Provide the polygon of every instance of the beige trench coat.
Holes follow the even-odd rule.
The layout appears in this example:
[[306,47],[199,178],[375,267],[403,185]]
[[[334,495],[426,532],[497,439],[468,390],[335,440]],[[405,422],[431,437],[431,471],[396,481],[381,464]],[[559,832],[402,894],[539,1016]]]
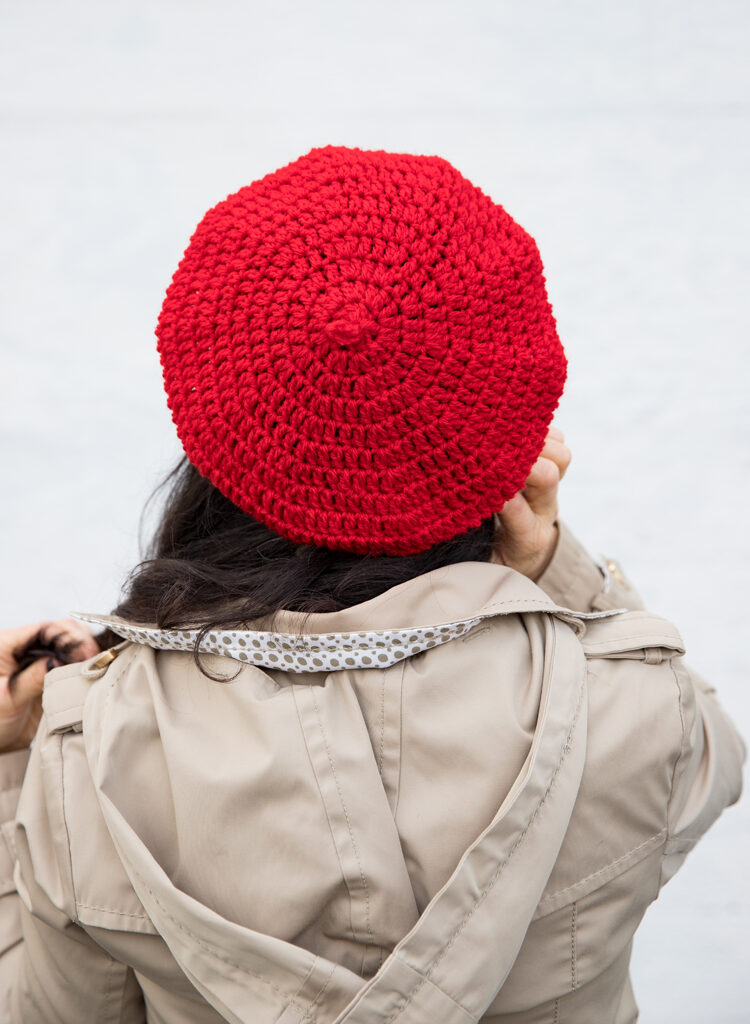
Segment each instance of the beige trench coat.
[[[0,756],[0,1002],[4,1022],[159,1022],[412,1024],[442,1022],[625,1024],[638,1018],[627,971],[632,937],[647,906],[721,811],[739,797],[744,747],[710,689],[683,661],[681,640],[673,626],[644,612],[615,562],[599,568],[562,525],[558,550],[538,586],[504,566],[464,563],[420,577],[358,608],[309,618],[299,637],[299,618],[284,612],[277,631],[214,638],[234,656],[206,655],[207,665],[229,679],[219,684],[200,674],[184,650],[154,650],[143,631],[106,666],[94,660],[51,672],[45,685],[44,717],[32,751]],[[570,615],[618,608],[631,611],[592,619]]]

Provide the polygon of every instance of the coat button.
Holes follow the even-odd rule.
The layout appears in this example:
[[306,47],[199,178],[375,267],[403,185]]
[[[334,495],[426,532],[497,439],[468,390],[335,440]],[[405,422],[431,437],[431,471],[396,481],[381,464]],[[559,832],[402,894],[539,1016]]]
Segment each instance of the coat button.
[[626,582],[617,563],[613,561],[609,561],[607,564],[607,569],[616,581],[624,586],[627,586]]

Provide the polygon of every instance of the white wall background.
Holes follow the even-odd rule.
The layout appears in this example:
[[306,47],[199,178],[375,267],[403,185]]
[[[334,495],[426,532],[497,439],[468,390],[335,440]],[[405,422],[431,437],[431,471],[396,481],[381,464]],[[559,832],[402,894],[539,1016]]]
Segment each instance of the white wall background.
[[[569,364],[569,386],[557,417],[575,454],[562,494],[563,515],[592,550],[618,556],[651,606],[681,627],[692,663],[717,683],[726,704],[749,736],[747,591],[750,456],[747,281],[750,271],[749,6],[741,0],[587,0],[511,2],[236,0],[5,1],[0,7],[0,111],[5,152],[0,167],[0,301],[2,456],[2,624],[112,606],[124,574],[137,560],[137,522],[144,499],[179,450],[163,398],[153,329],[164,291],[193,228],[205,210],[224,196],[317,145],[332,143],[443,155],[505,207],[538,240]],[[644,1024],[747,1023],[750,814],[747,801],[726,814],[651,910],[637,940],[633,972]]]

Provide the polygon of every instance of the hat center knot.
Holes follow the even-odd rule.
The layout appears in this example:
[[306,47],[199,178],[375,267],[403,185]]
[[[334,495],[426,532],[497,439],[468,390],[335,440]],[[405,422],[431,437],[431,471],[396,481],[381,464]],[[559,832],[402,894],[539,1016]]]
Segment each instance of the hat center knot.
[[330,340],[347,349],[359,349],[373,339],[377,333],[377,325],[370,315],[359,310],[345,310],[325,327],[325,333]]

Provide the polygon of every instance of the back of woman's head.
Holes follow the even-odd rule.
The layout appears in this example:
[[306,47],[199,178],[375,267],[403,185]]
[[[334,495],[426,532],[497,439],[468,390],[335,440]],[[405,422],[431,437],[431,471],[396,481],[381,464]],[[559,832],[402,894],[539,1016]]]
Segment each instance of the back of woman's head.
[[156,622],[160,627],[201,626],[210,629],[265,618],[282,609],[310,612],[334,611],[367,601],[392,587],[437,568],[458,562],[490,560],[495,526],[492,516],[475,528],[411,556],[361,555],[305,544],[297,544],[275,533],[230,502],[184,458],[163,484],[167,489],[160,523],[148,557],[130,576],[125,596],[115,613],[134,622]]
[[261,617],[281,608],[323,612],[359,603],[404,580],[451,562],[491,557],[494,515],[522,486],[540,451],[564,385],[566,363],[546,294],[541,261],[534,240],[488,197],[440,158],[325,147],[238,191],[208,212],[197,228],[167,292],[157,331],[168,401],[187,459],[175,472],[151,559],[136,571],[119,612],[134,619],[174,625]]

